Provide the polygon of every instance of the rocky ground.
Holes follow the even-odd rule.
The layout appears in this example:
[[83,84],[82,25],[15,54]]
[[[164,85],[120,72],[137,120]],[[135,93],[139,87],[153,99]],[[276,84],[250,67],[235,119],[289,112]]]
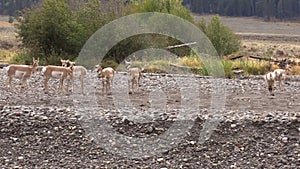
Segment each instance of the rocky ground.
[[263,79],[259,77],[248,77],[240,79],[216,79],[207,77],[145,74],[144,73],[139,93],[127,95],[126,75],[118,73],[114,79],[113,94],[108,96],[103,93],[94,73],[89,72],[86,83],[84,95],[78,93],[78,82],[74,94],[69,93],[55,92],[59,82],[50,80],[50,94],[43,93],[43,77],[38,73],[28,81],[28,90],[21,92],[19,82],[15,79],[16,91],[10,91],[5,88],[6,73],[0,68],[0,168],[150,168],[167,169],[188,168],[296,168],[300,166],[300,94],[299,90],[300,84],[298,77],[289,77],[282,91],[276,89],[275,96],[267,96]]

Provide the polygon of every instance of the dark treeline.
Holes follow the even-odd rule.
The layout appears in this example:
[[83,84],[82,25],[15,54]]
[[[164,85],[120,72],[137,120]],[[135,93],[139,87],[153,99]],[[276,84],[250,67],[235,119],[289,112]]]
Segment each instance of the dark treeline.
[[[282,20],[298,18],[300,17],[300,0],[183,0],[183,4],[194,13],[205,14],[218,14],[226,16],[254,16],[263,17],[267,20],[275,19],[284,19]],[[0,0],[0,15],[16,15],[18,11],[38,4],[42,1],[40,0]],[[70,4],[75,4],[79,1],[88,1],[86,0],[68,0]]]
[[202,14],[218,14],[226,16],[256,16],[265,18],[266,20],[277,19],[291,19],[295,18],[300,17],[300,0],[184,0],[183,2],[185,6],[189,8],[192,12]]
[[[43,1],[41,0],[0,0],[0,15],[7,15],[14,16],[18,15],[18,12],[24,10],[24,9],[39,5]],[[79,5],[79,3],[89,1],[87,0],[68,0],[68,2],[71,6],[75,6],[75,7]]]
[[0,14],[3,15],[9,15],[13,16],[17,15],[17,12],[29,7],[34,6],[32,5],[36,5],[41,1],[39,0],[0,0]]

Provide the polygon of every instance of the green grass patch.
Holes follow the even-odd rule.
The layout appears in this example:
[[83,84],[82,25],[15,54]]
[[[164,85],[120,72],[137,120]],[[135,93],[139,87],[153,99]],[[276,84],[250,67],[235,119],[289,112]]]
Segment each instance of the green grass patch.
[[271,70],[271,66],[272,67],[269,62],[265,61],[259,61],[261,62],[255,61],[251,61],[243,60],[241,61],[233,61],[232,63],[232,67],[243,69],[246,75],[262,75],[266,73]]
[[19,51],[10,58],[8,62],[10,64],[31,64],[32,62],[32,57],[27,50],[21,50]]
[[5,50],[0,50],[0,61],[3,62],[9,62],[10,59],[15,56],[18,52],[19,51]]

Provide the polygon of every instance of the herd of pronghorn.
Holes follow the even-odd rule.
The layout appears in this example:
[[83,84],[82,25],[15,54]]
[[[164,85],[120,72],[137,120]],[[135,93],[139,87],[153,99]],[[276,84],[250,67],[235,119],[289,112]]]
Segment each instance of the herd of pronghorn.
[[[82,66],[78,66],[73,62],[69,60],[61,60],[62,66],[57,66],[49,65],[42,68],[42,73],[45,77],[44,84],[44,89],[47,94],[48,90],[48,82],[50,78],[60,79],[58,90],[63,90],[63,82],[67,79],[72,82],[72,93],[74,89],[74,79],[79,79],[81,84],[81,93],[83,93],[83,87],[84,77],[86,76],[87,72],[86,68]],[[4,68],[7,72],[7,86],[10,90],[12,87],[11,83],[13,78],[21,79],[22,90],[26,87],[26,82],[28,78],[36,72],[39,63],[39,59],[33,58],[33,65],[11,65]],[[285,78],[289,71],[291,71],[290,66],[286,65],[285,69],[277,69],[264,75],[264,79],[266,83],[268,94],[274,96],[274,92],[275,80],[279,81],[279,89],[281,90],[283,82]],[[115,74],[115,70],[113,68],[109,67],[103,69],[100,64],[95,66],[95,70],[102,81],[103,86],[102,90],[104,91],[105,88],[106,94],[111,94],[111,87],[113,78]],[[125,61],[126,68],[129,75],[128,84],[130,92],[130,82],[131,84],[131,88],[133,94],[135,90],[139,90],[139,86],[142,70],[137,67],[131,67],[131,62]]]
[[[59,79],[60,81],[58,91],[64,91],[63,88],[64,82],[67,78],[72,84],[71,92],[75,91],[74,90],[74,80],[79,79],[81,86],[81,93],[85,92],[84,91],[84,79],[87,74],[87,69],[84,67],[75,65],[75,62],[68,60],[61,60],[62,66],[56,66],[50,65],[42,67],[41,71],[45,79],[44,82],[44,89],[47,94],[49,91],[48,84],[49,78]],[[13,90],[12,81],[14,77],[21,80],[22,89],[26,88],[27,80],[36,72],[39,63],[39,59],[33,58],[33,65],[10,65],[3,68],[7,73],[8,78],[7,79],[7,88]],[[113,68],[109,67],[103,69],[100,64],[95,66],[95,71],[97,72],[98,76],[102,81],[103,88],[102,89],[104,93],[104,88],[107,95],[111,94],[111,86],[113,78],[115,74],[115,70]],[[141,75],[142,70],[137,67],[131,67],[131,62],[125,61],[127,72],[128,70],[129,77],[128,81],[129,85],[129,91],[130,89],[130,82],[131,86],[132,93],[139,90],[139,86]],[[67,86],[67,90],[68,92],[69,82]]]

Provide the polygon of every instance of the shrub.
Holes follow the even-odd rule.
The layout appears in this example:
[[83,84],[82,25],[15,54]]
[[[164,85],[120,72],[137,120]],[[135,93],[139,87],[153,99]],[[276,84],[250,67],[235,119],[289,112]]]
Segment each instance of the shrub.
[[223,24],[221,22],[218,15],[212,17],[211,21],[206,25],[206,21],[203,19],[198,23],[198,27],[203,31],[210,40],[214,46],[220,56],[222,56],[230,54],[235,52],[238,51],[241,45],[240,39],[230,28]]
[[207,70],[205,66],[203,66],[199,68],[199,74],[203,76],[208,76],[209,75]]
[[6,50],[0,50],[0,59],[1,61],[5,61],[13,57],[16,53],[16,51]]
[[129,9],[130,13],[147,12],[157,12],[168,13],[179,17],[191,22],[193,22],[193,17],[191,13],[182,4],[182,0],[172,0],[174,1],[168,0],[159,0],[161,1],[153,0],[145,0],[138,3],[133,3],[133,5],[129,7]]
[[46,62],[45,65],[61,65],[61,58],[59,56],[55,55],[52,55],[46,58],[48,59],[44,62]]
[[233,69],[232,71],[233,63],[231,61],[227,60],[224,60],[222,61],[225,74],[225,77],[228,78],[233,78],[234,76]]
[[32,60],[32,56],[28,50],[23,50],[17,53],[8,61],[10,65],[11,64],[31,64]]
[[232,67],[237,67],[244,70],[245,74],[250,75],[262,75],[270,71],[270,66],[269,62],[265,61],[258,62],[256,61],[249,61],[246,60],[242,61],[238,61],[232,62]]
[[13,23],[14,22],[14,18],[11,16],[9,16],[8,21],[9,23]]
[[181,62],[186,66],[194,68],[199,67],[203,65],[201,62],[199,57],[195,56],[185,56],[180,58],[180,62]]
[[34,55],[39,55],[44,58],[51,57],[53,52],[61,56],[68,55],[77,55],[79,52],[83,44],[82,35],[82,25],[76,22],[74,13],[73,13],[68,5],[66,0],[44,0],[39,8],[34,9],[26,11],[23,17],[24,19],[17,26],[18,36],[22,39],[23,45],[36,54]]

